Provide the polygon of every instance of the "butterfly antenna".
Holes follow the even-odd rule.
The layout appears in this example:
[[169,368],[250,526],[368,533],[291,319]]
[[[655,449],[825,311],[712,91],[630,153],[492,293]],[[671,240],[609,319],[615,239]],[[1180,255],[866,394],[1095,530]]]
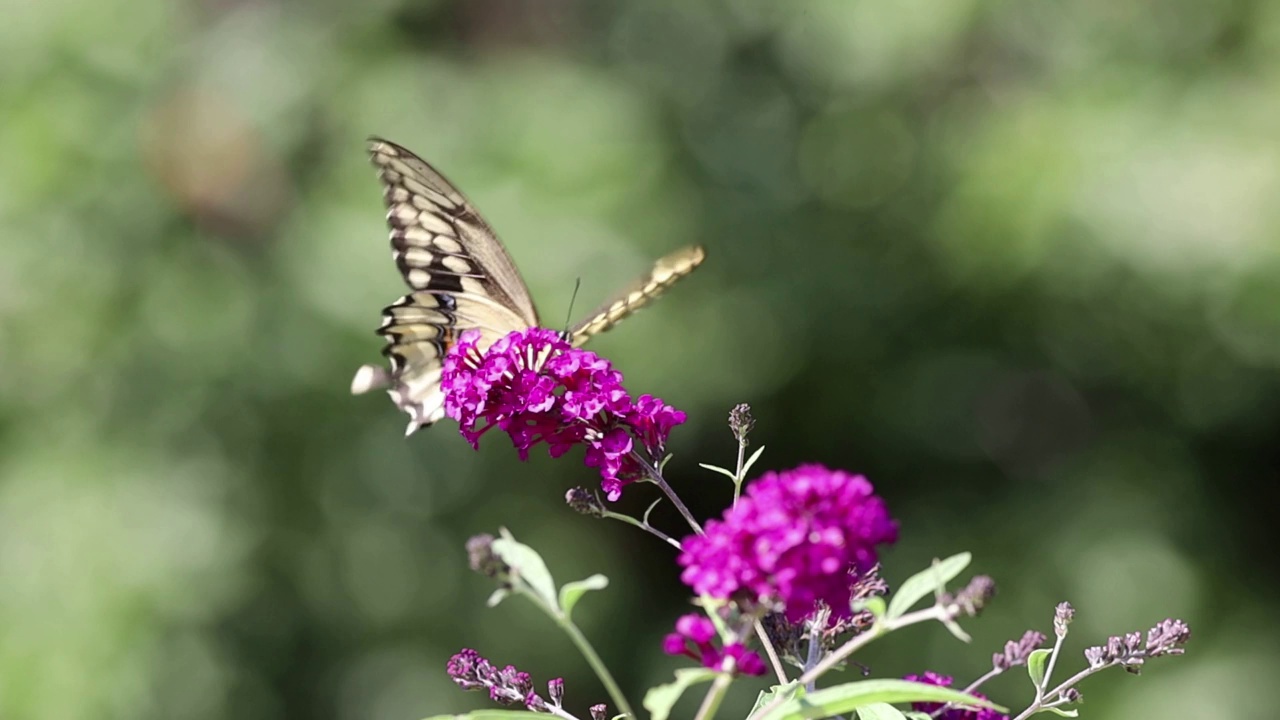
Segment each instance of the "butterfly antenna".
[[564,329],[561,334],[565,339],[569,339],[569,331],[573,308],[581,283],[581,278],[580,276],[575,280],[575,284],[568,310],[566,314]]

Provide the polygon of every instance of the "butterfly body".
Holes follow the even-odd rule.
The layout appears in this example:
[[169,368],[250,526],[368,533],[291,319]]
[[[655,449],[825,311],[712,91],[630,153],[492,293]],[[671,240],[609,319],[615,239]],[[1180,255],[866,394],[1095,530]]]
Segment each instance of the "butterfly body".
[[[411,416],[406,435],[437,421],[444,416],[444,396],[439,385],[444,355],[466,329],[480,331],[482,349],[512,331],[539,326],[539,318],[528,288],[495,232],[462,193],[430,165],[400,145],[376,138],[370,140],[369,152],[383,186],[393,258],[410,292],[383,310],[383,321],[377,332],[388,340],[382,352],[390,360],[390,368],[364,364],[357,372],[350,388],[355,395],[385,387],[396,405]],[[651,272],[567,331],[571,343],[576,347],[626,317],[697,267],[706,256],[702,247],[692,246],[673,252],[656,262]]]

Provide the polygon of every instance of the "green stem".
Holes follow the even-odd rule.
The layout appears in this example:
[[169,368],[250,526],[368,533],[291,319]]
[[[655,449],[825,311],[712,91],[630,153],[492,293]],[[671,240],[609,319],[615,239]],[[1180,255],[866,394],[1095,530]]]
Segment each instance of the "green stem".
[[522,595],[526,597],[567,633],[598,677],[620,712],[633,718],[637,717],[606,666],[586,637],[567,615],[562,612],[558,606],[548,604],[542,597],[526,588],[516,590]]
[[704,534],[702,527],[694,518],[691,513],[664,478],[659,470],[640,453],[633,450],[631,454],[644,469],[649,476],[660,488],[695,532],[700,535]]
[[610,697],[621,713],[633,718],[638,718],[605,665],[588,640],[572,621],[558,612],[551,612],[552,616],[560,626],[566,631],[604,686]]
[[696,715],[695,720],[709,720],[714,717],[732,681],[732,674],[727,671],[716,676]]
[[754,628],[757,635],[781,686],[789,682],[785,669],[777,653],[760,620],[756,620],[754,624]]
[[[964,688],[963,692],[970,694],[987,681],[1001,674],[1003,670],[999,668],[994,668],[984,674]],[[930,716],[936,718],[949,711],[957,707],[955,703],[947,703],[930,713]]]
[[739,442],[734,485],[733,506],[736,506],[739,499],[742,484],[744,481],[744,467],[746,442]]
[[1050,681],[1063,643],[1065,639],[1065,633],[1061,634],[1056,634],[1056,638],[1055,643],[1048,660],[1044,675],[1036,687],[1036,701],[1038,702],[1044,699],[1044,693]]
[[[808,686],[824,674],[838,665],[855,652],[881,636],[899,628],[929,620],[940,620],[954,617],[959,611],[959,607],[955,605],[944,606],[936,605],[924,609],[902,615],[894,619],[878,622],[860,634],[854,637],[801,675],[796,682],[802,686]],[[789,697],[779,696],[751,716],[753,718],[763,718],[787,701]]]
[[1085,668],[1046,693],[1041,697],[1037,697],[1030,706],[1016,716],[1013,720],[1024,720],[1045,707],[1062,703],[1062,693],[1090,675],[1101,670],[1120,663],[1113,662],[1098,666]]
[[679,542],[657,529],[647,523],[623,514],[616,513],[606,510],[603,517],[620,521],[638,528],[652,535],[665,542],[677,550],[681,550],[682,548]]

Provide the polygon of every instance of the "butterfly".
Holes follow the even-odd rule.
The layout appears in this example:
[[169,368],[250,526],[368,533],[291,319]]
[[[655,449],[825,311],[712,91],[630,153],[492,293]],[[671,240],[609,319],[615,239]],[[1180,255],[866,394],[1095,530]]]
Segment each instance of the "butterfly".
[[[354,395],[385,387],[396,405],[410,416],[406,436],[444,417],[444,394],[440,385],[444,356],[466,330],[479,330],[481,350],[512,331],[539,326],[539,317],[526,284],[497,235],[466,197],[436,169],[407,149],[381,138],[370,138],[369,153],[382,185],[394,260],[410,292],[384,309],[382,323],[376,332],[387,339],[382,353],[389,359],[390,369],[368,363],[357,370],[350,389]],[[705,249],[690,245],[658,259],[649,273],[565,332],[566,339],[576,348],[641,307],[704,262]]]

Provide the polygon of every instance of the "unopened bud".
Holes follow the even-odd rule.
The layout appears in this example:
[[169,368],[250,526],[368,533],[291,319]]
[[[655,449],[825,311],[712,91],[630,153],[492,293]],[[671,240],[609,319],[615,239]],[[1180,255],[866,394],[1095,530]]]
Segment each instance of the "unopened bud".
[[603,517],[605,513],[605,508],[596,495],[585,487],[574,487],[567,492],[565,498],[566,504],[572,509],[582,514],[593,517]]
[[504,579],[508,576],[510,568],[493,550],[494,537],[489,534],[480,534],[469,539],[466,545],[470,567],[475,571],[492,578]]
[[729,415],[729,426],[734,436],[742,447],[748,445],[748,434],[754,426],[755,421],[751,413],[751,407],[747,404],[743,403],[736,406],[732,409]]

